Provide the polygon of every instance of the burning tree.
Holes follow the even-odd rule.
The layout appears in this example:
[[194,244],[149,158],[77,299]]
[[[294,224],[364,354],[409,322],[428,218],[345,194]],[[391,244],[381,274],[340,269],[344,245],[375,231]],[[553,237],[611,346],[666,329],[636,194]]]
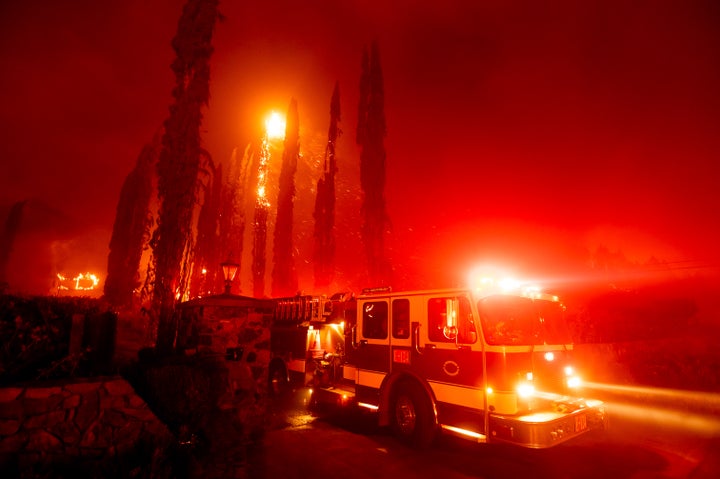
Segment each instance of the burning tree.
[[172,351],[176,332],[175,303],[184,291],[192,248],[193,216],[197,198],[197,187],[202,157],[209,158],[200,146],[200,128],[202,120],[202,107],[209,102],[209,61],[213,51],[212,38],[215,23],[218,18],[218,0],[188,0],[183,10],[173,44],[177,56],[172,65],[176,78],[176,85],[172,92],[175,102],[170,108],[170,114],[165,123],[165,133],[162,139],[162,149],[158,165],[158,196],[160,200],[159,220],[153,243],[154,277],[152,311],[158,322],[156,348],[161,354]]
[[293,207],[295,196],[295,176],[299,154],[299,124],[297,102],[293,97],[288,108],[282,165],[280,174],[276,224],[274,232],[274,242],[273,257],[274,261],[272,291],[274,296],[286,296],[294,294],[297,290],[297,278],[292,254],[293,248]]
[[253,280],[253,297],[260,298],[264,296],[265,286],[266,254],[268,209],[270,205],[267,199],[267,187],[268,165],[270,156],[268,135],[266,133],[263,138],[259,158],[257,185],[257,191],[255,203],[253,230],[253,248],[252,252],[253,258],[252,272]]
[[115,307],[131,307],[134,292],[140,285],[139,269],[143,250],[149,239],[152,221],[149,209],[154,190],[153,183],[153,169],[157,164],[161,145],[160,141],[161,133],[157,133],[150,144],[146,145],[141,152],[134,168],[125,179],[117,206],[115,221],[109,247],[107,277],[104,286],[105,299]]
[[333,278],[333,270],[335,254],[335,239],[333,233],[335,217],[335,176],[337,169],[335,154],[336,141],[341,132],[338,126],[341,116],[339,94],[339,83],[336,81],[330,105],[330,124],[328,134],[328,142],[326,147],[323,174],[317,183],[317,189],[314,213],[314,269],[315,287],[319,290],[326,290]]
[[384,92],[382,71],[380,63],[379,47],[377,42],[373,42],[369,54],[366,47],[363,52],[360,85],[360,93],[356,141],[361,148],[361,185],[364,195],[362,210],[363,218],[362,236],[368,263],[368,272],[370,281],[375,284],[388,284],[390,269],[384,254],[384,232],[389,220],[386,210],[384,193],[385,181],[385,166],[386,154],[384,146],[384,139],[386,135],[386,127],[384,111]]

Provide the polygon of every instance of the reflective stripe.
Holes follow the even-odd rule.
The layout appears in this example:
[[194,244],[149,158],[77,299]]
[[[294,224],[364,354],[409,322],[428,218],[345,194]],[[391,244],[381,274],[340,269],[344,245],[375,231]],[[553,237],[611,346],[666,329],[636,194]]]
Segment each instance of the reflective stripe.
[[497,414],[516,414],[518,411],[518,395],[514,392],[502,392],[494,391],[488,398],[488,406],[492,408],[491,411]]
[[479,388],[474,388],[433,381],[428,381],[438,401],[477,409],[482,409],[484,405],[483,398],[483,391]]
[[343,366],[343,379],[351,380],[356,382],[357,380],[357,370],[354,366],[348,365],[347,364]]
[[382,373],[373,371],[363,370],[358,370],[358,377],[357,384],[360,385],[369,387],[379,389],[385,377],[386,377],[386,373]]

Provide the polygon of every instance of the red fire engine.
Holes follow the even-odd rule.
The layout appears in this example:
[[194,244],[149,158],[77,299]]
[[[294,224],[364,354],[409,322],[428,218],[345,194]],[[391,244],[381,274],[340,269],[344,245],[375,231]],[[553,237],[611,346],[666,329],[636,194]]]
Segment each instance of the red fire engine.
[[330,297],[300,296],[277,299],[271,336],[270,388],[278,393],[295,385],[311,386],[314,395],[344,405],[351,405],[377,411],[380,425],[391,427],[395,433],[410,444],[421,447],[429,445],[440,430],[482,442],[503,442],[531,448],[544,448],[556,445],[593,429],[606,428],[607,419],[603,402],[579,396],[580,380],[573,368],[571,359],[572,345],[564,317],[564,307],[557,297],[533,288],[486,282],[482,288],[397,292],[381,288],[364,290],[361,295],[339,294]]

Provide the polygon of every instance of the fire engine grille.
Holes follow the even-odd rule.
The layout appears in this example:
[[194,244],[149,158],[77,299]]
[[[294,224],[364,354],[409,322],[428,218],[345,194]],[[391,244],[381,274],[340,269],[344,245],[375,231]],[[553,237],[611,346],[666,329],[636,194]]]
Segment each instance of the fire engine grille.
[[560,368],[542,368],[537,371],[535,379],[535,388],[539,391],[565,395],[567,392],[567,388],[564,371],[558,369]]

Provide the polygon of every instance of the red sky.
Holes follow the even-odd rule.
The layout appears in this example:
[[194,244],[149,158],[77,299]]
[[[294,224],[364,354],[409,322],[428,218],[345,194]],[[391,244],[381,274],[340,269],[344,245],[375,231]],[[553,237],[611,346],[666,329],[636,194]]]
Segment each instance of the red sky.
[[[311,219],[316,162],[323,156],[333,84],[340,81],[343,135],[340,141],[338,241],[342,252],[343,281],[350,285],[357,278],[359,153],[354,138],[361,51],[373,38],[379,41],[385,84],[387,135],[388,210],[392,224],[388,252],[401,286],[441,286],[461,278],[474,261],[506,263],[519,272],[558,274],[585,264],[589,251],[601,244],[641,262],[651,257],[717,266],[720,261],[719,166],[720,134],[720,8],[716,1],[479,1],[285,1],[220,3],[226,19],[215,29],[210,106],[205,113],[203,140],[215,161],[227,161],[234,146],[245,147],[270,109],[285,111],[292,96],[298,101],[304,159],[299,171],[296,217],[300,234]],[[173,81],[169,66],[174,56],[170,45],[184,1],[180,0],[40,1],[3,2],[0,8],[0,95],[1,221],[14,201],[36,197],[74,219],[75,236],[63,258],[66,267],[103,269],[120,186],[142,150],[166,117]],[[309,241],[306,234],[299,240],[300,270],[306,269]],[[311,278],[300,286],[310,290]]]

